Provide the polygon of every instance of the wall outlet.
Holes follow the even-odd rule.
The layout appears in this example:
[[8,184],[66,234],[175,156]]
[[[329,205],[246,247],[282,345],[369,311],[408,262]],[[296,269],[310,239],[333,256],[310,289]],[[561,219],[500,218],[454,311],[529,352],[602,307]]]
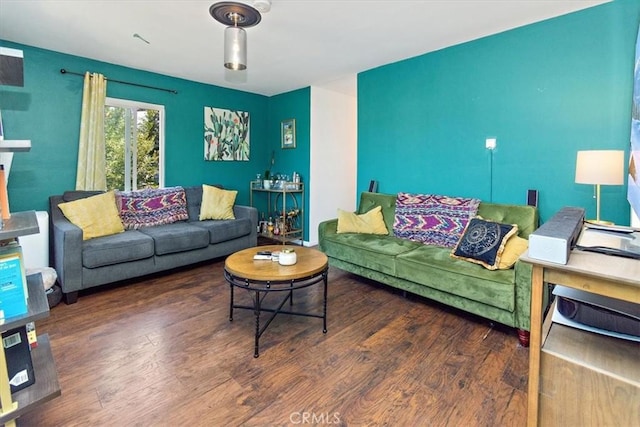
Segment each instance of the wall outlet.
[[485,147],[488,149],[492,150],[496,148],[497,144],[497,139],[495,138],[487,138],[485,142]]

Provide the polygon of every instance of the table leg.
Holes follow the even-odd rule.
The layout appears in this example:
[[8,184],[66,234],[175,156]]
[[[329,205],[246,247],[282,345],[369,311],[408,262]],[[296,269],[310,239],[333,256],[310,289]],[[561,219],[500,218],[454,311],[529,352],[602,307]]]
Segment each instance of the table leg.
[[[239,279],[231,275],[225,269],[225,277],[230,285],[229,320],[233,321],[233,312],[235,308],[253,310],[255,318],[254,357],[259,358],[259,340],[262,334],[267,328],[275,317],[280,313],[292,315],[312,317],[318,318],[322,316],[323,322],[323,333],[327,332],[328,281],[328,270],[325,265],[325,269],[319,274],[302,278],[299,282],[295,280],[278,282],[277,285],[285,285],[279,288],[271,289],[271,281],[253,283],[248,279],[235,280]],[[322,315],[312,312],[296,312],[291,308],[290,311],[283,311],[282,308],[289,299],[290,306],[293,306],[293,291],[315,285],[322,280],[323,283],[323,300]],[[235,305],[235,289],[236,285],[250,292],[255,291],[254,297],[253,305]],[[277,293],[281,291],[288,292],[282,300],[277,308],[262,308],[262,300],[272,291]],[[261,311],[267,311],[272,313],[270,317],[263,321],[264,325],[261,325]],[[287,281],[289,284],[288,288],[286,285]],[[261,288],[262,284],[265,288]]]
[[532,275],[530,330],[529,365],[528,394],[528,402],[527,425],[533,427],[538,425],[539,396],[540,378],[539,374],[540,370],[540,350],[542,343],[542,313],[543,315],[542,299],[544,283],[543,268],[534,264]]
[[326,270],[323,274],[324,295],[323,302],[323,333],[327,333],[327,297],[328,273]]
[[259,348],[260,326],[260,292],[256,290],[255,295],[254,309],[255,313],[255,341],[254,354],[254,358],[259,358]]
[[234,288],[233,284],[229,283],[230,289],[230,309],[229,320],[231,321],[233,320],[233,316],[234,296]]
[[[293,303],[293,289],[292,289],[289,291],[289,295],[290,307],[292,307]],[[294,282],[295,281],[291,281],[290,285],[290,289],[291,288],[293,288]]]

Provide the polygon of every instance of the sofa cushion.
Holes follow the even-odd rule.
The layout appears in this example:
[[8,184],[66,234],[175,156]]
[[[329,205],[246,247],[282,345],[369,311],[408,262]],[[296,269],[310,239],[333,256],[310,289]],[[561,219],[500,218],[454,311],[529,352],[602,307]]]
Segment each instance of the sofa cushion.
[[118,192],[117,197],[119,202],[120,216],[126,229],[138,229],[144,227],[150,227],[188,219],[185,191],[182,187],[170,187],[158,189],[147,189],[123,192]]
[[123,232],[124,228],[119,216],[115,200],[115,195],[113,191],[109,191],[88,197],[79,199],[72,201],[58,204],[58,206],[68,220],[83,230],[83,240],[87,240],[99,237]]
[[89,240],[83,243],[82,258],[83,266],[87,268],[94,268],[138,260],[148,258],[154,256],[154,242],[150,237],[134,230],[129,230],[122,233],[97,238]]
[[518,236],[513,236],[509,238],[506,244],[499,263],[499,269],[507,269],[512,268],[521,255],[527,250],[528,246],[528,240],[522,238]]
[[376,234],[388,235],[388,230],[385,224],[381,210],[381,206],[377,206],[367,212],[359,215],[354,213],[338,209],[338,214],[337,233],[353,233]]
[[393,226],[395,215],[396,195],[390,195],[381,193],[363,192],[361,194],[357,212],[361,214],[365,213],[378,206],[380,206],[386,228],[389,230],[389,235],[393,235]]
[[238,191],[232,190],[234,191],[220,189],[214,186],[205,185],[203,184],[202,202],[199,216],[199,220],[224,220],[235,219],[233,208]]
[[252,230],[251,220],[248,218],[239,218],[234,220],[210,220],[194,222],[189,224],[205,229],[209,234],[209,243],[214,244],[245,236],[250,234]]
[[469,220],[476,215],[480,201],[479,199],[425,194],[398,193],[397,197],[394,223],[393,228],[395,236],[420,242],[425,244],[453,248],[461,237]]
[[72,190],[63,192],[62,198],[64,202],[74,201],[80,199],[105,193],[105,191],[97,190]]
[[469,222],[464,233],[451,253],[452,257],[464,260],[481,265],[490,270],[494,270],[498,269],[501,257],[507,242],[513,235],[517,233],[518,226],[511,224],[504,224],[475,217]]
[[460,296],[508,311],[514,311],[515,303],[515,269],[503,270],[488,270],[479,265],[456,259],[450,258],[450,249],[436,246],[422,245],[414,250],[396,256],[396,276],[400,278],[434,288],[444,292]]
[[420,243],[388,236],[365,234],[345,233],[347,234],[331,234],[326,236],[323,245],[324,251],[327,256],[357,265],[375,270],[391,275],[395,275],[396,271],[395,257],[401,254],[409,252],[423,245]]
[[209,233],[204,229],[185,222],[177,222],[179,223],[166,224],[153,227],[145,227],[138,230],[154,239],[155,255],[162,255],[207,247],[209,243]]
[[202,186],[200,185],[198,186],[190,186],[184,187],[186,196],[189,221],[198,221],[199,213],[202,200]]
[[[520,205],[497,204],[485,202],[481,202],[478,207],[477,214],[483,218],[503,223],[514,224],[518,224],[518,235],[526,239],[538,226],[539,221],[537,208],[533,206]],[[395,211],[397,194],[374,193],[370,192],[361,192],[358,208],[358,213],[364,213],[376,206],[381,206],[385,223],[392,236],[393,234],[393,225],[395,217]]]
[[477,215],[485,219],[503,223],[518,225],[518,236],[528,239],[529,234],[533,232],[538,226],[539,221],[537,208],[533,206],[523,205],[512,205],[481,202],[478,208]]
[[[189,221],[199,221],[199,218],[202,201],[203,193],[203,188],[201,184],[196,186],[188,186],[184,187],[186,195],[187,203],[187,209],[189,217]],[[223,185],[215,184],[211,186],[214,186],[218,188],[223,189]]]

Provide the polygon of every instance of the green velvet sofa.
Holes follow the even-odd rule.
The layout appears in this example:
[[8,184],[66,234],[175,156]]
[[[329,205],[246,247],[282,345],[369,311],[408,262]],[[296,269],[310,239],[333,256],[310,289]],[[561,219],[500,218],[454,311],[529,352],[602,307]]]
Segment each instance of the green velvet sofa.
[[[396,195],[362,192],[357,213],[362,214],[377,206],[381,206],[384,219],[389,235],[358,234],[354,233],[337,233],[337,218],[319,223],[319,248],[328,256],[330,265],[408,292],[432,299],[448,305],[518,329],[520,344],[528,347],[530,324],[530,306],[532,266],[518,260],[512,270],[489,270],[479,265],[450,257],[451,249],[427,245],[393,236]],[[481,202],[477,214],[489,220],[518,225],[518,236],[527,238],[538,226],[538,213],[536,207]]]

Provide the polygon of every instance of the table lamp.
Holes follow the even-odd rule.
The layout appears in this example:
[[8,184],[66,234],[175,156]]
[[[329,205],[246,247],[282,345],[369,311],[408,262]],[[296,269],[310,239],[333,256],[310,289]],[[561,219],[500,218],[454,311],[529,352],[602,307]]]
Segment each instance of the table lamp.
[[600,220],[600,208],[601,204],[600,189],[600,185],[623,185],[624,181],[624,151],[620,150],[589,150],[587,151],[578,151],[577,154],[575,179],[575,183],[595,185],[596,197],[596,220],[591,222],[603,224],[613,224],[610,222]]

